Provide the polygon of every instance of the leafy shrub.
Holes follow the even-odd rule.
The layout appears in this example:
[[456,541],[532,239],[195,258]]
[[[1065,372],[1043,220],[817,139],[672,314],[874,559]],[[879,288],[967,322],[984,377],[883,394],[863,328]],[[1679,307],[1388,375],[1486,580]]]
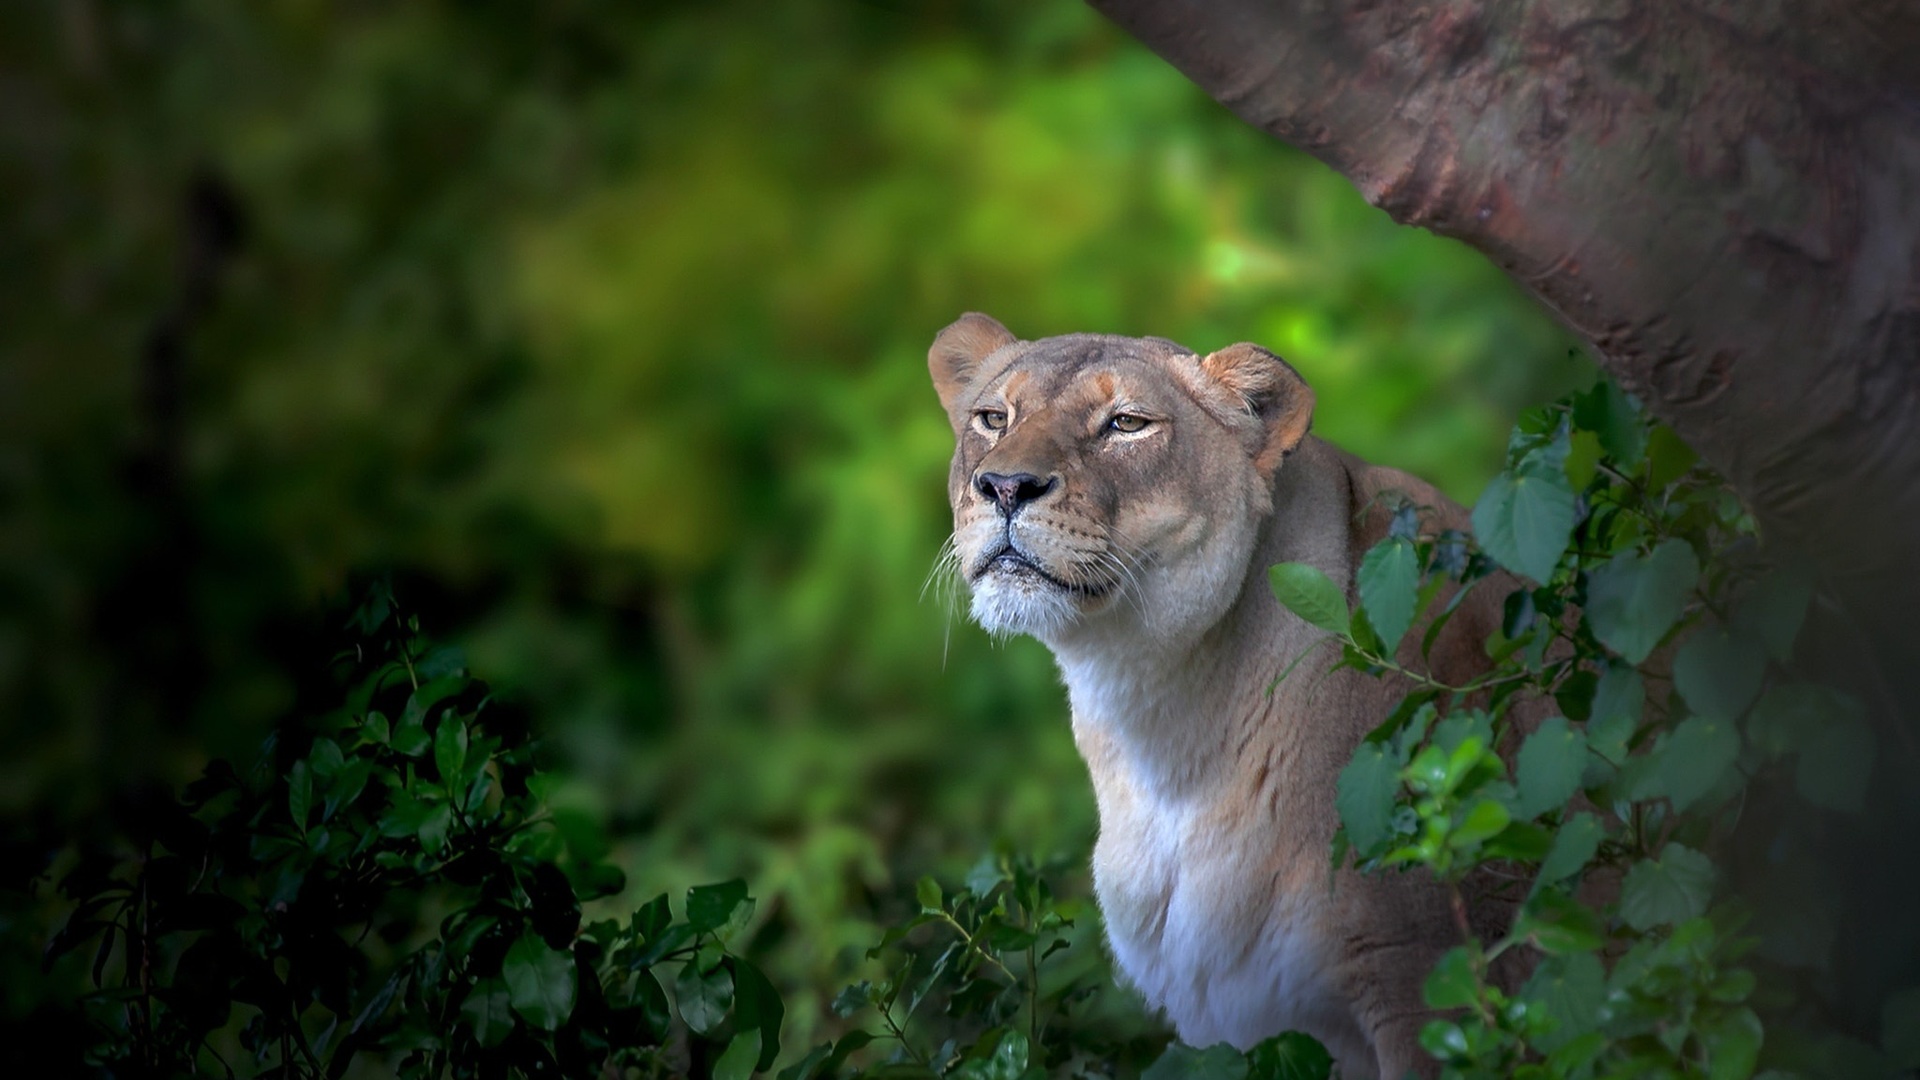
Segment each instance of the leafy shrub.
[[600,858],[606,845],[591,829],[545,812],[527,722],[463,670],[457,651],[430,648],[382,589],[354,615],[365,644],[343,659],[358,676],[344,706],[310,725],[282,727],[247,777],[217,761],[180,798],[154,797],[142,805],[144,828],[108,846],[68,856],[58,886],[74,910],[46,949],[47,962],[90,945],[93,991],[82,1000],[90,1025],[89,1060],[112,1074],[239,1073],[293,1077],[339,1077],[363,1054],[403,1077],[617,1075],[623,1070],[744,1077],[776,1057],[784,1005],[764,974],[728,947],[753,910],[743,882],[692,888],[677,918],[663,894],[622,922],[582,923],[581,901],[619,891],[623,875]]
[[[529,721],[466,672],[457,650],[431,647],[382,586],[352,617],[361,644],[337,660],[350,685],[343,706],[311,722],[282,726],[246,776],[217,760],[179,796],[149,792],[118,836],[60,854],[52,870],[67,919],[44,949],[47,967],[90,954],[83,996],[87,1063],[110,1075],[209,1074],[337,1078],[355,1066],[407,1077],[677,1075],[742,1078],[775,1068],[786,1010],[779,991],[738,948],[755,903],[740,880],[691,888],[678,916],[662,894],[622,920],[583,921],[582,902],[617,894],[624,882],[595,826],[546,809]],[[984,858],[955,891],[923,878],[914,893],[919,912],[885,932],[868,955],[886,974],[848,987],[832,1003],[847,1030],[779,1071],[780,1080],[821,1080],[841,1076],[941,1076],[964,1080],[1056,1076],[1228,1076],[1253,1080],[1319,1080],[1330,1064],[1313,1041],[1289,1035],[1252,1051],[1166,1049],[1164,1036],[1104,1024],[1096,1003],[1111,979],[1098,946],[1098,916],[1086,898],[1058,900],[1040,866],[1004,853]]]
[[[1604,382],[1582,394],[1524,416],[1510,440],[1506,466],[1472,510],[1473,533],[1427,530],[1415,505],[1397,506],[1389,535],[1365,555],[1357,573],[1358,606],[1313,567],[1287,563],[1271,573],[1276,596],[1341,648],[1341,666],[1408,679],[1411,690],[1357,750],[1339,780],[1336,855],[1377,873],[1422,866],[1455,891],[1463,942],[1444,956],[1424,987],[1428,1005],[1455,1013],[1427,1026],[1421,1041],[1453,1078],[1748,1077],[1765,1062],[1819,1070],[1818,1060],[1767,1048],[1745,911],[1725,895],[1712,853],[1724,844],[1756,784],[1794,786],[1811,811],[1859,811],[1875,743],[1859,703],[1798,673],[1793,648],[1813,590],[1792,568],[1768,563],[1750,514],[1668,429],[1649,425],[1626,394]],[[1490,671],[1464,685],[1447,685],[1396,662],[1404,639],[1425,617],[1421,656],[1470,591],[1509,587]],[[1505,938],[1484,942],[1469,932],[1461,880],[1476,872],[1511,880],[1519,914]],[[1521,949],[1538,965],[1513,994],[1489,976],[1493,961]],[[1529,696],[1556,704],[1559,712],[1527,730],[1515,724],[1514,703]]]

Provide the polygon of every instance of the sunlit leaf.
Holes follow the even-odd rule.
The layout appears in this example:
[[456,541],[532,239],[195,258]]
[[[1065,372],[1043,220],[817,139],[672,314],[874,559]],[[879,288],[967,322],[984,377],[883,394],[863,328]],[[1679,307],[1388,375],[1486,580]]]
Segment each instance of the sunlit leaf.
[[762,1033],[757,1027],[735,1035],[719,1058],[712,1065],[711,1080],[747,1080],[754,1072],[761,1055]]

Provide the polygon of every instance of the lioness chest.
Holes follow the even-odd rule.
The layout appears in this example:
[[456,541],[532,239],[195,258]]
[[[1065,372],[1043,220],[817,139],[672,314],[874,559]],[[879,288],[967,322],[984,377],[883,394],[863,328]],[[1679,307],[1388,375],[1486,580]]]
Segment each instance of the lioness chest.
[[1150,1006],[1163,1010],[1189,1044],[1203,1047],[1222,1040],[1243,1048],[1282,1030],[1303,1030],[1315,1035],[1344,1061],[1367,1061],[1366,1044],[1338,987],[1337,957],[1324,839],[1305,846],[1282,830],[1283,815],[1306,806],[1289,806],[1283,776],[1255,772],[1199,796],[1174,798],[1154,793],[1097,726],[1076,720],[1075,737],[1089,765],[1099,806],[1100,830],[1093,861],[1095,885],[1115,960]]

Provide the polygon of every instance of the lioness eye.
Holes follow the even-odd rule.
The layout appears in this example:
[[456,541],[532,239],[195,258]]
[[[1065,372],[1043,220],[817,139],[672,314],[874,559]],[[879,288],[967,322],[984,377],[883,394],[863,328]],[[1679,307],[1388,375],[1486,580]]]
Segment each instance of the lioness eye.
[[1147,418],[1135,415],[1122,413],[1114,416],[1109,422],[1109,429],[1123,433],[1133,433],[1143,430],[1150,422]]
[[976,418],[983,428],[990,431],[998,431],[1005,428],[1007,423],[1007,415],[1004,411],[992,410],[983,410],[976,413]]

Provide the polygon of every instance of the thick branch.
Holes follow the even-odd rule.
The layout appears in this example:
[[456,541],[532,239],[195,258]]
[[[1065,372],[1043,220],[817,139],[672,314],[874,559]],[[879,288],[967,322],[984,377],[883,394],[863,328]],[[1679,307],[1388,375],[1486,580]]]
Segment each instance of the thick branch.
[[1907,565],[1920,548],[1920,98],[1912,92],[1911,52],[1889,60],[1891,44],[1920,36],[1920,19],[1883,0],[1848,0],[1796,9],[1794,20],[1825,18],[1833,33],[1813,44],[1727,0],[1481,0],[1367,3],[1332,0],[1091,0],[1248,121],[1325,159],[1398,220],[1462,239],[1496,260],[1591,342],[1603,365],[1733,480],[1776,536],[1813,554],[1861,613],[1884,628],[1920,604],[1920,578]]

